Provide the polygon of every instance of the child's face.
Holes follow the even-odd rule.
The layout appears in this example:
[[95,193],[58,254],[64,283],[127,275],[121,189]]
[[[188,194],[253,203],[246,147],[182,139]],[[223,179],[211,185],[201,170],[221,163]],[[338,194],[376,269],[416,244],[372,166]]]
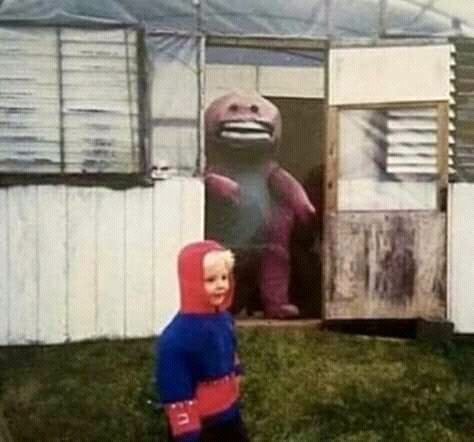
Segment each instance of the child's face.
[[225,300],[225,295],[229,288],[229,272],[224,261],[220,260],[210,265],[204,266],[204,287],[209,299],[210,304],[215,307],[219,307]]

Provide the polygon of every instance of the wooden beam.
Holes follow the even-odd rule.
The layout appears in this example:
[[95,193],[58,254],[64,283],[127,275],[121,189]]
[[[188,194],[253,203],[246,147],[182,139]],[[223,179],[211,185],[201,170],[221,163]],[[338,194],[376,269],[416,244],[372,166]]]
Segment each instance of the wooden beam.
[[338,142],[339,120],[338,109],[334,107],[327,107],[326,124],[325,162],[324,185],[324,205],[326,214],[337,212],[337,192],[338,170]]
[[447,206],[447,193],[449,170],[449,102],[443,102],[438,104],[437,108],[438,114],[438,125],[437,156],[437,161],[439,176],[438,206],[440,210],[445,211]]
[[242,37],[236,36],[232,37],[216,36],[207,36],[206,40],[209,46],[224,46],[270,49],[298,49],[307,50],[326,49],[328,44],[326,39],[299,38],[275,37]]

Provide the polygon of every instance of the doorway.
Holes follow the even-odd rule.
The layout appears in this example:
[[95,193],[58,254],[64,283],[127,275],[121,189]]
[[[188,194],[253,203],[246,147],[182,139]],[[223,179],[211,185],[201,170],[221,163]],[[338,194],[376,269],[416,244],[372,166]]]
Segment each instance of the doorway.
[[[291,235],[289,301],[299,307],[301,318],[322,318],[322,270],[321,247],[323,211],[322,193],[323,185],[323,151],[325,127],[325,94],[324,73],[325,55],[323,50],[306,50],[286,48],[263,48],[249,44],[253,47],[211,46],[206,47],[206,71],[205,108],[215,99],[231,91],[256,92],[271,102],[279,109],[282,119],[282,140],[275,158],[281,167],[296,179],[303,187],[317,212],[316,218],[310,227],[295,225]],[[259,263],[257,259],[245,276],[252,283],[237,285],[238,296],[247,291],[243,296],[248,304],[244,315],[260,317],[261,307],[258,284]],[[214,207],[206,195],[206,238],[211,238],[208,220]],[[241,256],[237,254],[237,266]]]

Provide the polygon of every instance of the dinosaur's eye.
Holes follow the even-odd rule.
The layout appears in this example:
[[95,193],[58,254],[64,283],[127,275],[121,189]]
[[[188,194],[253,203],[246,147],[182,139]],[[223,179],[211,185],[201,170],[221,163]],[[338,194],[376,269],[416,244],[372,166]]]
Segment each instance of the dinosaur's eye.
[[237,104],[234,103],[229,106],[229,110],[232,112],[236,112],[238,111],[238,107]]
[[250,110],[252,111],[250,112],[257,113],[258,113],[259,109],[260,108],[256,105],[251,105]]

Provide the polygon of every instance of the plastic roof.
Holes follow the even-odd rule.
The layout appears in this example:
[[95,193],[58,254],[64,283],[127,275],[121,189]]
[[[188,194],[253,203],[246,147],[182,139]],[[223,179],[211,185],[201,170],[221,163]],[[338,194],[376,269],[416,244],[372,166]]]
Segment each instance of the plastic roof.
[[28,24],[82,25],[132,24],[156,31],[202,32],[214,35],[234,35],[326,38],[392,36],[450,36],[457,35],[474,36],[474,2],[469,0],[259,0],[57,0],[0,0],[0,22],[22,22]]

